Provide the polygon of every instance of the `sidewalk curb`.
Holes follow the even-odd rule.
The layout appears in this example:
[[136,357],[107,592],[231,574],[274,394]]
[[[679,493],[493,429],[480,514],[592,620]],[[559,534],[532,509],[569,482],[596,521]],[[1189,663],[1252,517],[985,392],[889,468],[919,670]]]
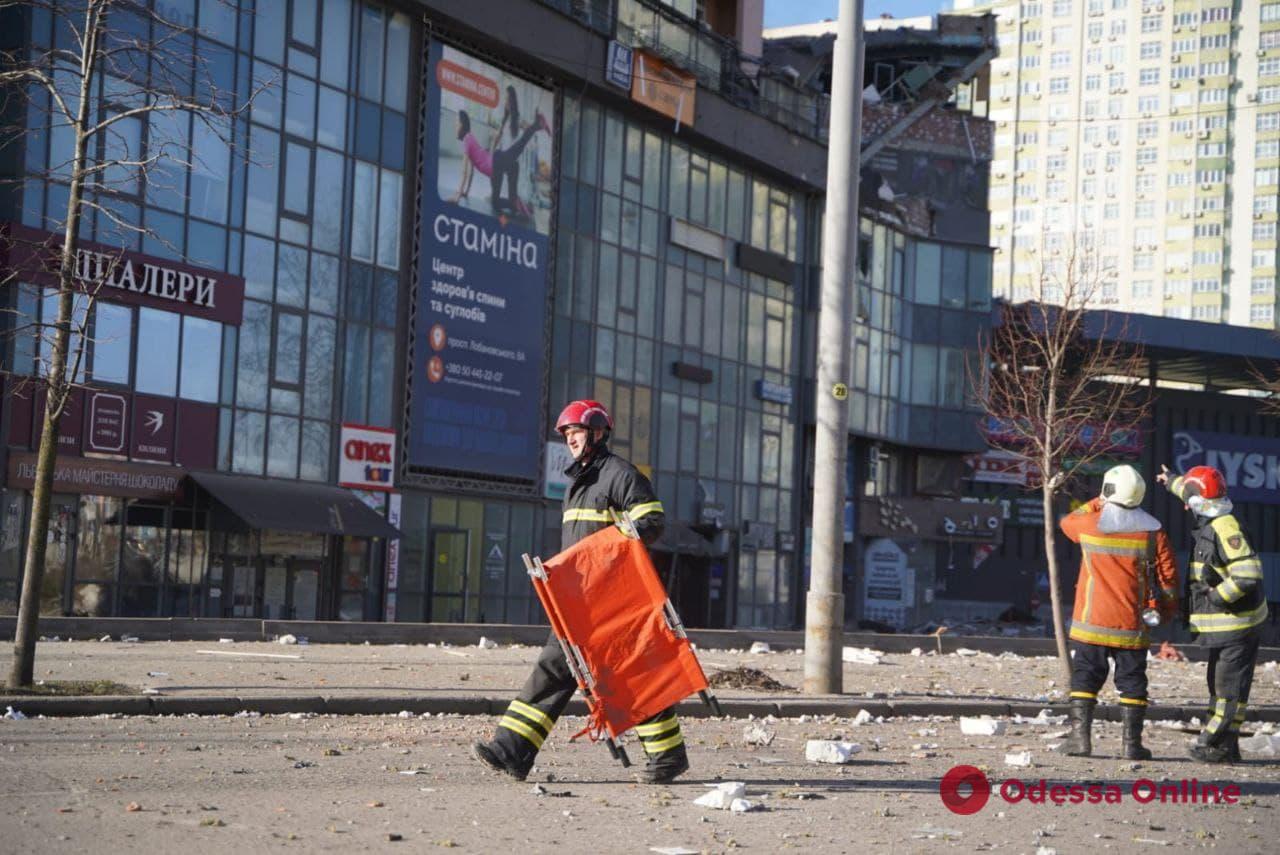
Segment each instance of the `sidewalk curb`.
[[[87,717],[99,715],[178,715],[229,716],[245,710],[265,715],[295,713],[322,715],[394,715],[400,712],[488,716],[502,714],[511,696],[404,696],[398,697],[279,695],[258,697],[210,696],[170,697],[166,696],[6,697],[0,701],[30,717]],[[739,698],[719,700],[724,715],[736,718],[823,716],[853,717],[862,709],[877,717],[950,716],[1034,717],[1043,708],[1060,715],[1067,711],[1066,704],[962,699],[940,701],[867,699],[851,696],[804,699],[761,699]],[[1206,712],[1198,707],[1153,705],[1148,710],[1147,719],[1187,721]],[[700,701],[686,700],[676,707],[678,714],[692,718],[710,718],[711,710]],[[1280,723],[1280,706],[1250,707],[1248,720]],[[1094,716],[1100,720],[1119,721],[1121,708],[1115,704],[1100,704]],[[586,715],[586,704],[576,697],[564,711],[569,715]]]

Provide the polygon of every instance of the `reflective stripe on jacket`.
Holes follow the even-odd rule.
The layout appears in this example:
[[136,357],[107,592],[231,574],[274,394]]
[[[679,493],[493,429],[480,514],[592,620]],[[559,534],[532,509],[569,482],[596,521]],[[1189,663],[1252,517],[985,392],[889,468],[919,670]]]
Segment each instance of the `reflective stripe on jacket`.
[[[1164,530],[1104,533],[1098,528],[1102,500],[1095,499],[1061,520],[1060,527],[1067,537],[1081,546],[1082,556],[1076,591],[1070,637],[1077,641],[1109,647],[1142,648],[1148,645],[1148,628],[1139,615],[1153,602],[1165,617],[1173,617],[1177,601],[1177,580],[1175,560]],[[1153,559],[1157,591],[1148,591],[1150,573],[1146,564]],[[1148,541],[1154,536],[1154,549]]]
[[584,466],[576,462],[564,472],[573,479],[565,494],[563,502],[561,549],[566,549],[591,534],[614,523],[614,515],[625,511],[631,516],[642,539],[647,544],[652,544],[661,534],[664,524],[663,506],[655,495],[650,481],[629,462],[605,449],[601,449]]
[[[1262,565],[1234,513],[1227,513],[1213,518],[1196,515],[1189,569],[1191,583],[1190,627],[1199,634],[1201,643],[1207,646],[1220,646],[1239,640],[1265,621],[1269,615],[1264,593]],[[1178,477],[1169,482],[1169,491],[1186,503],[1184,478]]]

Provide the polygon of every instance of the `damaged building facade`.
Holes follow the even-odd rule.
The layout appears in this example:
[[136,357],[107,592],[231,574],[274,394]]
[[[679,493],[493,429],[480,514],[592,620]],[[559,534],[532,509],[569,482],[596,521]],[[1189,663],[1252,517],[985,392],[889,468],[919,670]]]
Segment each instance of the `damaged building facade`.
[[[902,627],[968,616],[974,604],[951,599],[949,588],[958,573],[973,567],[1002,542],[1004,521],[999,507],[967,498],[963,456],[985,448],[973,403],[967,394],[969,361],[991,317],[991,251],[988,245],[987,183],[993,130],[985,115],[986,73],[995,51],[993,21],[944,15],[933,18],[867,21],[861,166],[859,266],[854,318],[845,562],[847,625]],[[825,23],[767,31],[766,56],[795,70],[800,79],[829,86],[835,24]]]
[[[157,289],[105,288],[88,322],[94,334],[72,413],[63,419],[45,611],[51,614],[526,623],[542,620],[519,556],[556,551],[567,454],[551,426],[563,401],[590,396],[605,403],[615,416],[614,446],[652,478],[669,520],[654,560],[688,625],[791,628],[802,624],[812,475],[813,387],[831,36],[763,34],[757,0],[521,0],[504,4],[500,20],[475,3],[335,0],[262,4],[169,0],[163,10],[196,29],[190,46],[241,97],[261,78],[281,81],[229,130],[253,159],[184,127],[203,157],[166,173],[164,187],[141,180],[111,192],[112,209],[147,232],[123,237],[100,217],[85,225],[90,248],[160,272]],[[863,189],[853,362],[846,572],[850,617],[907,626],[943,609],[947,569],[1002,536],[957,498],[963,455],[981,447],[964,390],[964,362],[991,310],[985,181],[992,137],[978,97],[993,41],[983,19],[940,16],[868,32]],[[5,372],[0,614],[12,613],[21,581],[44,350],[17,319],[48,321],[50,281],[32,272],[6,294]],[[56,166],[62,140],[40,132],[36,110],[22,151],[0,163],[22,190],[0,201],[8,234],[54,233],[67,191]],[[39,10],[7,10],[5,37],[39,47],[55,36]],[[163,128],[142,126],[132,138],[143,155]],[[166,269],[178,294],[190,276],[190,300],[167,299]],[[216,281],[215,308],[195,298]],[[575,45],[571,58],[546,45]]]

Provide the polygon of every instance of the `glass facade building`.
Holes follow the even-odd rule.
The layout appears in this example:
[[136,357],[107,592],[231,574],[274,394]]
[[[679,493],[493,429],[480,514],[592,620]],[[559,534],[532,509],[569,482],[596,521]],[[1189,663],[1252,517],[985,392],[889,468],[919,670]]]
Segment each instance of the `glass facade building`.
[[[155,140],[176,140],[193,152],[189,164],[168,159],[93,196],[82,238],[235,287],[239,311],[222,318],[108,292],[92,308],[75,412],[63,423],[60,449],[70,469],[172,479],[158,489],[99,490],[58,481],[43,606],[48,613],[527,623],[541,620],[520,556],[553,553],[559,542],[561,443],[551,428],[563,402],[588,396],[606,403],[615,418],[614,448],[651,476],[670,522],[654,561],[689,625],[789,627],[800,621],[813,442],[811,409],[821,209],[821,145],[698,87],[699,115],[683,127],[586,71],[551,67],[534,46],[560,30],[603,43],[616,17],[593,13],[589,25],[533,0],[504,5],[539,36],[509,43],[482,37],[482,20],[448,18],[429,3],[385,5],[355,0],[165,0],[156,10],[191,27],[189,88],[214,85],[253,105],[224,128],[172,112],[121,129],[129,151],[156,152]],[[421,141],[432,110],[430,48],[438,43],[554,92],[554,140],[520,162],[518,176],[552,187],[543,358],[536,433],[542,473],[536,480],[496,477],[462,459],[446,472],[410,460],[411,399],[440,393],[414,322],[424,309],[430,261],[420,229],[428,200]],[[909,462],[911,449],[959,452],[972,447],[973,415],[963,398],[965,355],[990,309],[990,254],[985,248],[941,242],[870,217],[863,220],[850,402],[853,456],[872,443]],[[31,495],[22,469],[35,447],[43,343],[14,320],[5,346],[3,431],[9,462],[0,511],[0,615],[15,606]],[[19,163],[23,191],[0,205],[0,221],[53,233],[66,208],[65,133],[47,127],[47,104],[35,102]],[[389,430],[394,447],[393,489],[347,489],[354,438]],[[56,309],[46,283],[32,280],[5,294],[14,317],[41,323]],[[310,517],[300,509],[341,493],[399,530],[352,522],[358,510]],[[14,18],[34,51],[58,39],[52,20],[35,9]],[[107,395],[122,401],[120,447],[102,444]],[[143,442],[157,412],[177,426],[169,447]],[[726,142],[726,119],[762,130],[751,147]],[[108,76],[97,94],[103,111],[117,110]],[[141,18],[114,22],[157,39]],[[645,2],[622,3],[628,22]],[[851,492],[868,476],[858,463]]]

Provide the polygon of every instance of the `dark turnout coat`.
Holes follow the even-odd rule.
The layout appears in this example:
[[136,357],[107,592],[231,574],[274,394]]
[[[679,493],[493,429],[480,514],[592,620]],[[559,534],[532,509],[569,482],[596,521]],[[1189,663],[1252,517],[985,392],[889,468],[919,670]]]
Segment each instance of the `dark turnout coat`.
[[643,541],[649,546],[660,536],[664,525],[664,512],[649,480],[630,463],[602,447],[584,465],[576,461],[564,473],[573,479],[565,493],[563,504],[561,548],[566,549],[586,537],[614,523],[615,516],[625,512],[630,515]]

